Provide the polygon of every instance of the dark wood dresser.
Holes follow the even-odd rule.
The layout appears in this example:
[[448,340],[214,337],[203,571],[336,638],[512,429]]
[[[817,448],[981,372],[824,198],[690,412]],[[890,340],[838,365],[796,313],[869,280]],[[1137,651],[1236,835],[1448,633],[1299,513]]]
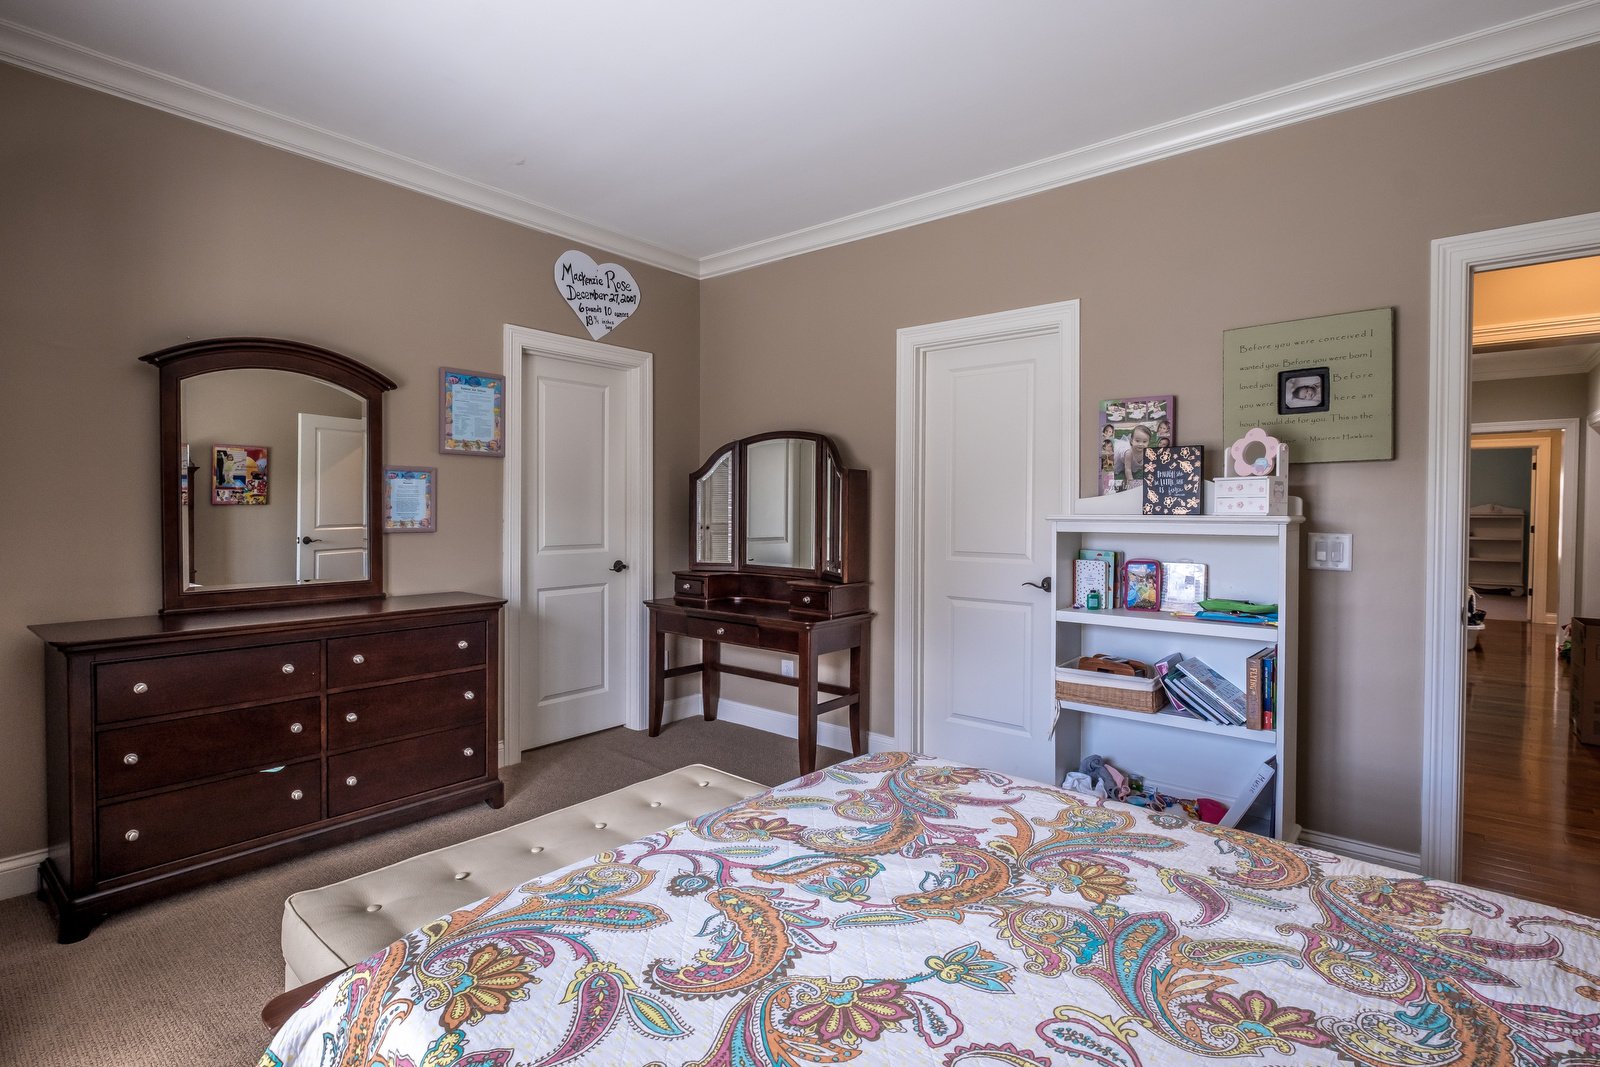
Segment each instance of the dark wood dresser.
[[57,911],[61,942],[80,940],[107,914],[194,886],[482,800],[498,807],[504,799],[497,767],[500,598],[445,592],[333,605],[308,605],[33,626],[46,645],[49,850],[41,869],[42,892]]

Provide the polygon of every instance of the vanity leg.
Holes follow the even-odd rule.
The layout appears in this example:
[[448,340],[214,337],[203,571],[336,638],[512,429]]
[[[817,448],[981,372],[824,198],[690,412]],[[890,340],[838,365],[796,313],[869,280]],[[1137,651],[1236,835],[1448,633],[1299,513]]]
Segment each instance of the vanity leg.
[[660,734],[662,722],[664,697],[666,662],[666,637],[657,626],[652,612],[648,652],[649,661],[648,684],[649,716],[648,735],[654,737]]
[[702,693],[703,713],[705,721],[716,721],[717,711],[720,694],[720,663],[721,643],[716,641],[702,640]]
[[870,628],[864,624],[859,629],[859,642],[850,650],[850,687],[857,697],[850,709],[850,729],[853,755],[860,756],[867,752],[864,721],[868,712],[870,668]]
[[816,762],[817,698],[817,655],[814,649],[810,630],[806,629],[800,634],[797,662],[797,696],[799,768],[802,775],[811,774],[815,769]]

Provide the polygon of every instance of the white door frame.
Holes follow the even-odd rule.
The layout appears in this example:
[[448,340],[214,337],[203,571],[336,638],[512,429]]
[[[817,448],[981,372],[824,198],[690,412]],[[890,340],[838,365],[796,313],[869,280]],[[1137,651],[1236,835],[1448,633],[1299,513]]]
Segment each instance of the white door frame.
[[925,416],[922,402],[929,356],[943,349],[1043,334],[1060,337],[1062,396],[1062,514],[1075,512],[1079,454],[1079,301],[1069,301],[901,329],[897,333],[895,646],[894,742],[897,747],[914,751],[921,748],[921,657],[923,505],[921,489]]
[[1432,243],[1430,348],[1429,453],[1425,499],[1427,508],[1425,586],[1421,852],[1423,872],[1434,877],[1457,880],[1460,868],[1464,677],[1464,603],[1470,390],[1472,272],[1600,253],[1600,212],[1584,215],[1437,240]]
[[537,636],[524,622],[524,567],[524,447],[531,430],[522,400],[526,362],[536,354],[625,371],[624,409],[627,413],[626,488],[628,518],[626,556],[632,561],[624,576],[626,602],[638,606],[636,625],[628,628],[622,671],[626,687],[627,727],[640,730],[647,728],[645,678],[646,616],[641,604],[653,591],[653,356],[649,353],[508,324],[504,328],[505,420],[506,454],[503,465],[503,588],[507,603],[503,627],[505,648],[501,766],[521,761],[521,693]]
[[[1577,613],[1576,560],[1578,552],[1577,529],[1577,501],[1580,491],[1578,480],[1578,453],[1583,443],[1579,432],[1583,424],[1580,419],[1557,418],[1470,423],[1470,435],[1559,431],[1562,451],[1559,516],[1558,590],[1553,602],[1546,596],[1547,613],[1555,614],[1557,623]],[[1532,619],[1530,605],[1530,621],[1549,621]]]

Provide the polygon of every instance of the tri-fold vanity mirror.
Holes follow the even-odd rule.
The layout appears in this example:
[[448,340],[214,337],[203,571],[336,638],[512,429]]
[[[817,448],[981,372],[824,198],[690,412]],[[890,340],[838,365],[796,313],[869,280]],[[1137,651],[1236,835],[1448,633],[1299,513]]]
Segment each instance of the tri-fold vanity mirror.
[[141,358],[160,369],[160,424],[162,551],[162,611],[166,613],[357,599],[383,596],[383,542],[380,534],[383,396],[395,383],[353,359],[311,345],[270,338],[219,338],[178,345]]
[[[782,430],[745,438],[720,447],[691,477],[692,551],[689,569],[675,572],[673,598],[650,601],[650,735],[662,729],[666,679],[699,673],[704,719],[716,719],[722,675],[731,674],[798,688],[797,730],[801,773],[814,769],[818,715],[848,706],[852,752],[865,752],[872,613],[868,610],[867,559],[868,473],[846,468],[834,443],[823,434]],[[794,675],[722,662],[721,649],[725,643],[795,656]],[[700,641],[702,662],[668,666],[667,644],[674,635]],[[820,682],[818,657],[831,652],[849,653],[848,683]]]

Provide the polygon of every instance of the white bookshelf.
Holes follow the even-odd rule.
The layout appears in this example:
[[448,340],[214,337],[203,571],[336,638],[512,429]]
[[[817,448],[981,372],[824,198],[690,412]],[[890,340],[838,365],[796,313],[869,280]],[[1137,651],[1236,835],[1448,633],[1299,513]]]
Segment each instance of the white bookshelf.
[[[1054,519],[1056,663],[1098,653],[1153,662],[1175,652],[1198,657],[1243,689],[1248,656],[1266,645],[1276,645],[1278,657],[1277,729],[1264,731],[1215,724],[1172,710],[1146,714],[1075,701],[1057,700],[1057,763],[1060,774],[1077,769],[1084,755],[1093,753],[1175,795],[1207,796],[1232,806],[1239,790],[1265,759],[1276,756],[1277,772],[1269,791],[1274,835],[1292,841],[1299,833],[1295,802],[1297,695],[1297,605],[1300,516],[1216,516],[1168,517],[1116,514],[1093,514]],[[1280,617],[1276,627],[1201,620],[1169,613],[1072,607],[1074,561],[1082,548],[1117,550],[1119,565],[1130,558],[1205,563],[1209,597],[1278,604]],[[1240,825],[1260,831],[1267,828],[1258,820]]]
[[1471,508],[1468,517],[1468,585],[1483,591],[1507,590],[1513,595],[1522,596],[1528,594],[1524,568],[1527,533],[1527,517],[1524,511],[1500,505],[1488,504]]

